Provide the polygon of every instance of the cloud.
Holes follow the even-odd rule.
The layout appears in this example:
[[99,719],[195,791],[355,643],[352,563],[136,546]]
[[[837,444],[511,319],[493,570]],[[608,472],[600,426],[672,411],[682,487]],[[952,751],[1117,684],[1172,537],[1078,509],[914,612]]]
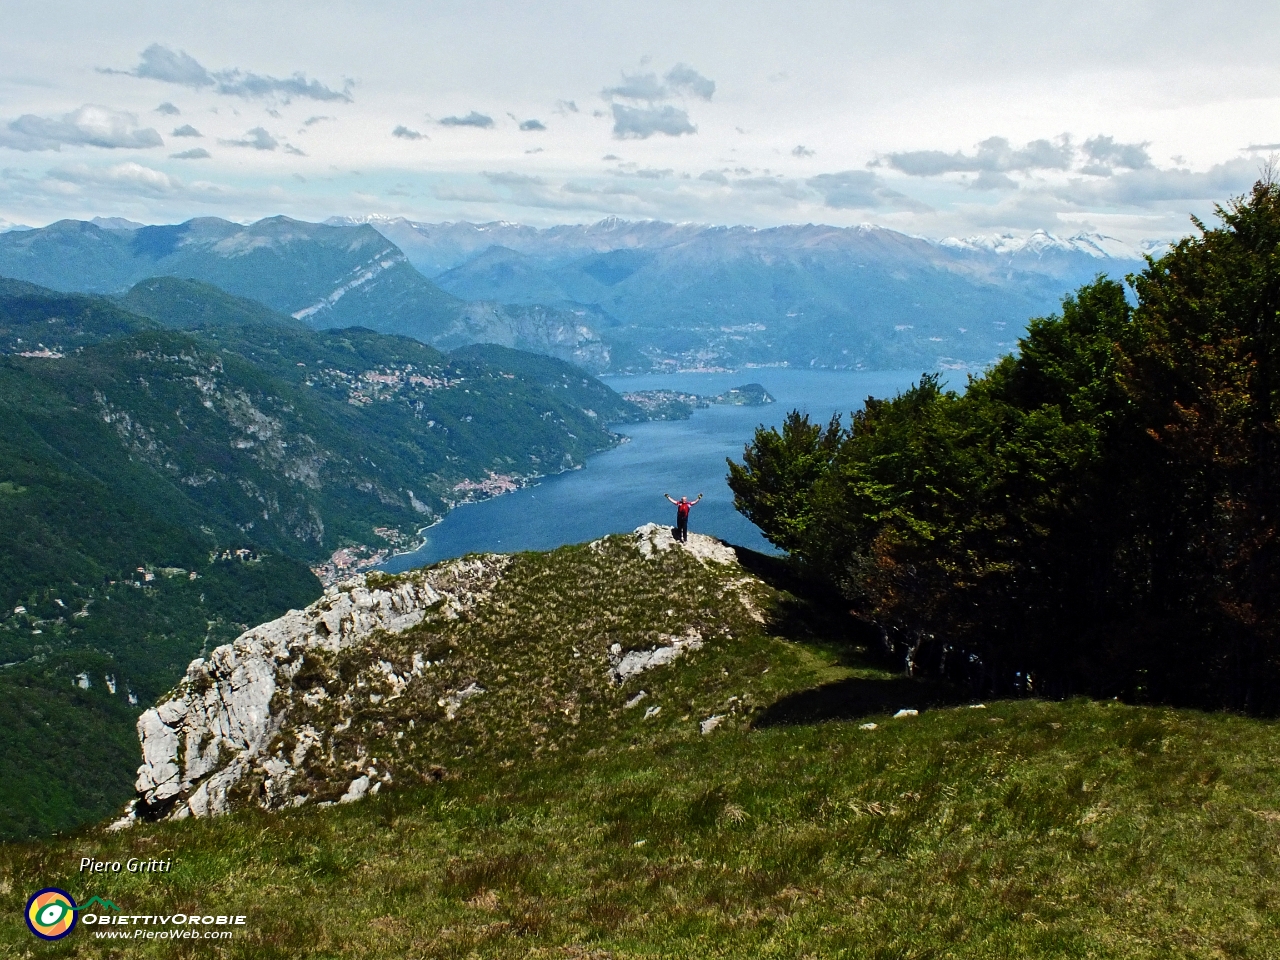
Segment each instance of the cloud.
[[279,141],[272,136],[268,131],[261,127],[256,127],[247,131],[244,138],[237,140],[219,140],[220,145],[236,147],[245,147],[263,151],[274,151],[279,145]]
[[482,175],[491,183],[498,186],[515,187],[546,186],[546,181],[539,177],[507,171],[508,172],[486,172]]
[[495,126],[492,118],[473,110],[464,117],[452,116],[445,117],[438,121],[440,125],[455,127],[473,127],[486,129]]
[[195,148],[189,150],[169,155],[173,159],[186,160],[203,159],[207,159],[211,157],[209,151],[203,148]]
[[524,150],[525,154],[534,154],[544,152],[544,148],[540,147],[535,147],[530,149]]
[[176,128],[171,132],[171,136],[178,137],[202,137],[202,134],[189,123],[180,127]]
[[1052,141],[1041,139],[1030,142],[1016,151],[1004,137],[991,137],[979,143],[974,154],[968,155],[961,152],[949,153],[933,150],[911,151],[888,154],[879,161],[910,176],[927,177],[957,172],[1026,172],[1039,169],[1068,170],[1074,158],[1074,150],[1067,135],[1063,135]]
[[616,176],[631,177],[650,180],[659,180],[669,178],[674,175],[674,170],[670,168],[643,168],[632,170],[615,170],[610,172]]
[[300,71],[289,78],[283,79],[231,70],[219,73],[218,92],[227,95],[237,95],[247,99],[269,97],[279,95],[285,98],[298,97],[322,101],[333,101],[352,102],[350,91],[354,83],[348,80],[341,91],[334,90],[313,79],[309,81]]
[[323,121],[334,120],[334,117],[325,115],[315,115],[307,118],[303,123],[303,127],[310,127]]
[[308,156],[305,152],[300,149],[289,144],[285,144],[283,148],[284,152],[291,155],[300,156]]
[[697,133],[697,128],[691,124],[686,111],[670,105],[660,107],[638,108],[615,103],[611,106],[614,119],[613,136],[622,139],[644,139],[658,133],[674,136]]
[[108,149],[142,149],[164,145],[160,135],[153,128],[139,128],[136,115],[96,105],[86,105],[59,118],[46,118],[28,114],[11,121],[0,132],[0,146],[23,151],[60,150],[62,146],[92,146]]
[[519,124],[520,131],[545,131],[547,128],[542,122],[536,119],[528,119]]
[[1152,166],[1115,175],[1104,180],[1075,179],[1052,190],[1052,196],[1086,207],[1126,206],[1150,207],[1169,202],[1220,200],[1225,197],[1244,194],[1257,178],[1259,173],[1255,159],[1239,158],[1209,167],[1205,172],[1196,172],[1186,169],[1159,169]]
[[716,88],[715,82],[707,78],[691,67],[684,64],[678,64],[664,76],[666,80],[673,88],[686,91],[691,94],[706,100],[711,100]]
[[790,151],[791,155],[798,158],[806,158],[814,156],[817,152],[802,145],[798,145]]
[[320,101],[336,101],[351,102],[352,81],[347,81],[341,90],[335,90],[298,72],[287,78],[279,78],[247,72],[234,68],[210,71],[184,51],[174,51],[158,43],[146,48],[140,56],[140,63],[132,70],[123,71],[99,67],[103,73],[121,74],[199,89],[212,87],[217,93],[245,98],[292,97],[307,98]]
[[554,112],[561,115],[566,115],[570,113],[578,113],[579,109],[575,101],[569,100],[558,100],[555,105]]
[[875,173],[863,170],[854,170],[815,176],[805,181],[806,185],[816,191],[822,196],[825,206],[834,209],[853,209],[896,208],[921,212],[929,210],[927,206],[887,187]]
[[652,102],[669,97],[667,86],[663,85],[655,73],[628,75],[624,73],[622,83],[617,86],[604,89],[601,95],[607,100],[618,98],[641,100]]
[[134,162],[129,162],[102,169],[81,164],[51,170],[48,175],[50,179],[79,186],[106,187],[156,197],[170,195],[181,189],[182,182],[164,173]]
[[621,84],[603,89],[602,95],[605,100],[624,99],[653,103],[670,99],[677,94],[688,94],[710,101],[716,89],[715,82],[702,75],[696,70],[684,64],[677,64],[664,77],[665,83],[661,82],[656,73],[630,74],[623,73]]
[[728,177],[722,172],[718,171],[708,170],[699,175],[698,180],[716,183],[723,186],[728,184]]
[[181,112],[178,107],[170,102],[164,102],[155,108],[155,112],[167,115],[179,115]]
[[397,125],[392,132],[392,135],[398,138],[410,140],[416,140],[423,139],[424,135],[418,131],[409,128],[403,125]]
[[606,184],[569,181],[562,184],[554,184],[540,177],[508,171],[498,172],[485,172],[483,176],[493,188],[500,188],[505,195],[492,192],[449,190],[447,196],[437,187],[436,194],[438,198],[487,203],[502,202],[524,207],[555,210],[581,210],[602,211],[615,208],[636,210],[634,203],[636,196],[635,188],[627,184],[616,182]]
[[1252,144],[1243,149],[1250,152],[1271,151],[1280,150],[1280,143],[1273,143],[1269,144]]
[[970,189],[986,191],[1016,189],[1018,185],[1014,180],[1002,173],[986,170],[982,170],[975,179],[968,184]]
[[159,44],[152,44],[141,53],[139,65],[131,71],[101,70],[110,73],[122,73],[140,78],[150,79],[187,86],[197,89],[214,85],[216,81],[206,68],[184,51],[174,51]]
[[1150,168],[1153,164],[1147,150],[1148,142],[1127,144],[1117,142],[1110,136],[1099,135],[1083,142],[1082,148],[1085,155],[1095,162],[1083,170],[1089,173],[1101,173],[1109,176],[1112,168],[1119,167],[1134,170]]

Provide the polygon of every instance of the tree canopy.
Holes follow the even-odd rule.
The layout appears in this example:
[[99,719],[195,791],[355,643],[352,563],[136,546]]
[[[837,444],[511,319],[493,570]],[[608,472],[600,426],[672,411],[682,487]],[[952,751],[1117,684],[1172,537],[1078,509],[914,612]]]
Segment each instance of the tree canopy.
[[1102,277],[1065,299],[1060,315],[1032,320],[1015,356],[1006,356],[958,393],[930,374],[893,399],[869,399],[845,427],[838,417],[825,426],[793,412],[779,430],[761,428],[729,475],[737,507],[776,544],[838,585],[858,616],[876,624],[914,671],[947,674],[989,692],[1087,693],[1269,712],[1280,708],[1280,646],[1276,633],[1280,559],[1277,546],[1280,385],[1280,186],[1268,177],[1218,211],[1219,223],[1183,240],[1124,285]]

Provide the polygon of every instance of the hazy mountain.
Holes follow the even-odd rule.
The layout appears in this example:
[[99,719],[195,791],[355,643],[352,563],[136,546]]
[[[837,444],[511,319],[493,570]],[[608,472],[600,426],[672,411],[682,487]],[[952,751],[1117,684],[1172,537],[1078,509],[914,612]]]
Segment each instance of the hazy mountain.
[[538,229],[503,222],[426,224],[399,219],[370,219],[366,222],[397,243],[409,259],[442,288],[462,298],[595,309],[600,315],[595,330],[612,348],[614,369],[629,365],[739,365],[779,363],[822,367],[978,366],[1011,349],[1028,318],[1057,310],[1062,296],[1101,272],[1121,276],[1138,267],[1148,250],[1093,233],[1061,238],[1040,231],[1027,237],[978,237],[932,241],[868,225],[850,228],[808,225],[764,229],[608,219],[595,224]]
[[1101,235],[951,238],[937,242],[867,225],[849,228],[805,224],[767,229],[610,220],[540,229],[502,222],[426,224],[399,219],[338,220],[316,225],[278,217],[245,226],[206,217],[171,226],[135,227],[125,220],[98,224],[63,221],[42,229],[0,234],[0,273],[63,290],[118,293],[151,276],[195,278],[320,328],[358,325],[449,349],[465,343],[490,342],[570,360],[593,371],[790,364],[809,368],[978,368],[1013,348],[1028,318],[1057,311],[1062,297],[1101,272],[1120,277],[1139,267],[1145,250]]
[[[582,313],[547,307],[533,322],[525,309],[508,313],[500,302],[467,303],[428,281],[396,246],[368,225],[313,224],[276,217],[245,226],[209,217],[169,226],[139,226],[116,220],[101,224],[63,220],[42,229],[0,234],[0,275],[15,277],[57,290],[119,294],[145,279],[165,276],[197,279],[295,318],[316,329],[361,326],[380,332],[410,336],[424,343],[455,346],[462,342],[491,342],[568,359],[598,371],[607,368],[610,353],[590,329],[583,332]],[[468,339],[459,340],[458,331],[466,331]]]

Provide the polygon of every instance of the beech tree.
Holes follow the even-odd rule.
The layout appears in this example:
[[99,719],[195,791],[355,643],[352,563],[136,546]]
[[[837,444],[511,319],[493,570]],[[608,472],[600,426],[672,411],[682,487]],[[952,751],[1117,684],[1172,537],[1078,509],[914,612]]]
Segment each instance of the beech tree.
[[1280,473],[1277,438],[1280,283],[1280,187],[1268,178],[1218,212],[1222,224],[1184,240],[1130,281],[1133,306],[1121,284],[1101,277],[1066,299],[1060,315],[1032,320],[1015,356],[1007,356],[959,393],[929,375],[896,398],[870,401],[844,426],[836,419],[824,429],[793,413],[780,430],[760,430],[729,474],[737,505],[771,540],[839,586],[859,616],[878,624],[914,670],[945,673],[995,693],[1028,688],[1054,694],[1081,692],[1267,711],[1279,707],[1280,647],[1276,633],[1280,559],[1276,526]]

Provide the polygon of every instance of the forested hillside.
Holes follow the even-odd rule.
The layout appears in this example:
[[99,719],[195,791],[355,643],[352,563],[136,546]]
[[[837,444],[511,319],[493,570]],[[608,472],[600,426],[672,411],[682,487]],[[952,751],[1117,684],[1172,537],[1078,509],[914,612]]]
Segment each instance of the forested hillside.
[[1275,507],[1280,471],[1280,185],[1266,180],[1219,212],[1222,223],[1180,243],[1133,278],[1132,302],[1120,284],[1100,279],[1065,300],[1061,314],[1032,322],[1018,349],[960,392],[944,390],[934,376],[894,399],[871,399],[848,425],[814,423],[794,413],[781,431],[761,430],[730,474],[738,505],[769,537],[839,585],[859,616],[879,626],[913,671],[944,674],[987,692],[1079,693],[1269,712],[1280,710],[1280,530]]
[[[0,691],[10,720],[0,726],[0,835],[65,826],[100,815],[126,795],[136,757],[131,725],[137,710],[169,687],[194,655],[319,594],[320,584],[309,567],[331,580],[414,542],[417,532],[459,502],[581,464],[589,454],[618,442],[604,425],[638,412],[601,383],[561,361],[490,347],[447,355],[414,340],[357,329],[315,332],[297,321],[203,284],[167,278],[143,283],[118,300],[63,294],[8,280],[0,288],[0,510],[0,665]],[[47,751],[38,746],[55,733],[75,750]],[[30,792],[45,798],[33,808],[21,799]]]

